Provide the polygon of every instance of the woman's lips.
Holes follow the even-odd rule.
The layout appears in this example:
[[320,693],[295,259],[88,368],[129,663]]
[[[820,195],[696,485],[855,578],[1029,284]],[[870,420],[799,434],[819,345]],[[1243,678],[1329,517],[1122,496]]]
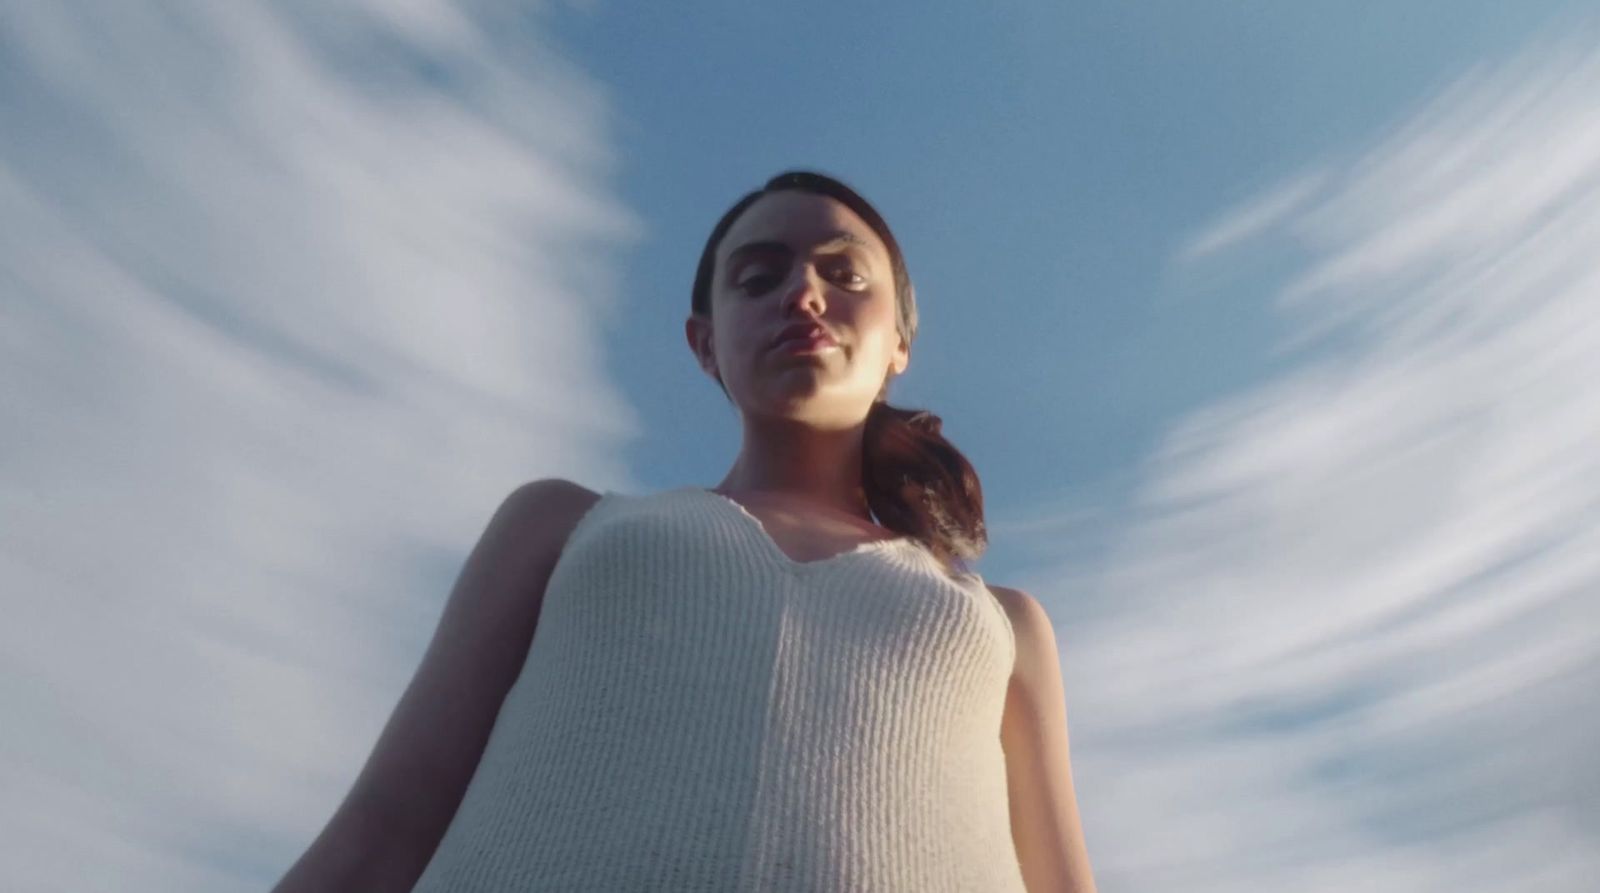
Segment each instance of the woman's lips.
[[824,333],[818,333],[814,335],[792,337],[779,342],[774,348],[785,353],[816,353],[837,347],[836,343]]

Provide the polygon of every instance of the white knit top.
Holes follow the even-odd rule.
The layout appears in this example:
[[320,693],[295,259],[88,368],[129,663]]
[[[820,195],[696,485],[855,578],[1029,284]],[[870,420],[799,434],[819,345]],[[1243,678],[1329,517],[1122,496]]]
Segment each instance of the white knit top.
[[536,632],[520,676],[507,694],[465,798],[414,890],[418,893],[821,891],[1023,893],[1024,887],[1010,832],[1006,775],[999,733],[1015,645],[1005,612],[977,575],[947,576],[930,552],[910,538],[870,542],[824,560],[798,563],[784,554],[752,513],[720,493],[689,486],[640,497],[606,491],[575,527],[549,580]]

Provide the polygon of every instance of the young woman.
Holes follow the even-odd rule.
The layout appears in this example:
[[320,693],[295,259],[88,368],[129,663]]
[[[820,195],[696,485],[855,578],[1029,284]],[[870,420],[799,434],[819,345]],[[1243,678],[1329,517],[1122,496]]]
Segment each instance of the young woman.
[[975,891],[979,893],[1090,893],[1094,887],[1073,791],[1059,654],[1049,618],[1036,600],[1017,589],[987,585],[965,565],[986,547],[980,482],[967,460],[940,433],[940,418],[885,403],[889,382],[907,368],[918,319],[901,248],[876,210],[842,182],[813,172],[786,172],[737,202],[714,227],[698,267],[685,334],[699,364],[735,405],[744,431],[738,457],[716,488],[684,487],[643,496],[595,492],[563,479],[536,480],[508,496],[466,563],[421,665],[342,808],[277,889],[414,889],[420,893],[483,891]]

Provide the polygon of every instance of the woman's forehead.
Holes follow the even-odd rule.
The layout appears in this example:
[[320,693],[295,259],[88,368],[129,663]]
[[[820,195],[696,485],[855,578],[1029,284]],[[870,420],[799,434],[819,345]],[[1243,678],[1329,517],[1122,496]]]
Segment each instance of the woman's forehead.
[[750,243],[775,242],[785,244],[793,250],[804,250],[817,244],[838,241],[855,244],[870,253],[887,259],[887,253],[881,240],[867,223],[842,203],[830,197],[790,190],[770,193],[755,201],[734,223],[722,240],[718,253],[724,258]]

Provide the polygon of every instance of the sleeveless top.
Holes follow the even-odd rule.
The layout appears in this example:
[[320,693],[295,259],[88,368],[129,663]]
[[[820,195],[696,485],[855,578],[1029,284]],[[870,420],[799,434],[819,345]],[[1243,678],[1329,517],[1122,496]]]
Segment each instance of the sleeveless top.
[[755,515],[739,503],[709,489],[689,487],[638,496],[605,491],[574,527],[550,577],[526,661],[502,705],[478,767],[414,893],[693,891],[697,893],[823,891],[1026,893],[1010,830],[1006,771],[999,733],[1015,647],[1007,614],[977,574],[949,575],[928,550],[911,538],[871,541],[821,561],[797,562],[783,553]]

